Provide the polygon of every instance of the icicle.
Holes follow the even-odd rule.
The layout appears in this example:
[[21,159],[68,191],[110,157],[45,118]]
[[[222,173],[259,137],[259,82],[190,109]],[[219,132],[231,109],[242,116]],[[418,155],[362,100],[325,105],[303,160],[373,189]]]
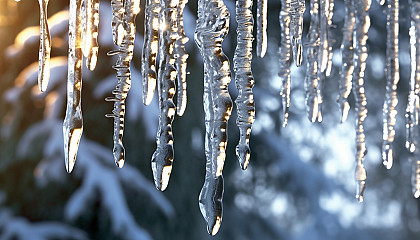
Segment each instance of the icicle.
[[353,87],[355,99],[355,109],[357,114],[356,123],[356,165],[355,178],[357,182],[357,190],[356,197],[361,203],[363,200],[363,196],[365,188],[367,175],[363,164],[363,160],[367,152],[363,123],[367,115],[366,100],[364,85],[364,80],[366,65],[366,60],[368,56],[366,44],[368,36],[368,32],[370,25],[370,19],[368,13],[369,7],[370,9],[371,0],[358,0],[360,1],[353,1],[356,21],[355,23],[354,44],[355,57],[354,55],[354,66],[355,64]]
[[319,29],[319,0],[311,0],[311,18],[309,31],[308,36],[307,59],[307,70],[305,78],[305,82],[306,102],[308,117],[311,122],[315,122],[321,114],[320,107],[322,102],[322,98],[321,93],[322,86],[319,69],[320,64],[318,55],[320,54]]
[[417,147],[415,143],[416,140],[415,133],[416,135],[415,128],[418,124],[419,106],[420,80],[420,58],[420,39],[418,33],[420,30],[420,2],[412,2],[411,25],[409,32],[410,38],[410,46],[411,44],[410,52],[411,64],[410,89],[409,93],[407,106],[406,110],[407,128],[406,148],[411,152],[415,151]]
[[291,31],[293,48],[293,56],[295,64],[299,67],[301,65],[303,56],[302,57],[303,46],[302,48],[302,44],[303,20],[303,15],[305,11],[305,1],[303,0],[292,0],[291,3],[291,7],[290,11],[291,17],[290,27]]
[[156,86],[157,75],[156,64],[156,60],[159,47],[159,13],[161,8],[160,5],[159,0],[146,0],[145,18],[144,43],[142,57],[142,65],[143,87],[143,102],[145,105],[149,105],[153,98],[154,93]]
[[412,173],[411,177],[412,185],[412,192],[415,198],[419,198],[420,196],[420,160],[414,160],[412,164]]
[[82,46],[83,54],[86,58],[86,65],[89,70],[93,71],[96,67],[98,51],[99,47],[97,38],[98,38],[99,13],[99,12],[99,0],[84,0],[84,13],[82,19],[85,15],[84,22],[82,38]]
[[183,14],[184,8],[188,0],[180,0],[177,11],[178,15],[176,20],[178,28],[178,37],[175,43],[174,54],[176,61],[175,63],[178,74],[177,75],[177,115],[182,116],[185,111],[187,102],[187,93],[186,74],[187,62],[188,55],[185,49],[185,45],[189,39],[185,36],[183,22]]
[[111,0],[112,13],[113,15],[111,23],[112,28],[113,40],[115,45],[119,46],[121,45],[124,37],[123,14],[124,15],[125,10],[123,4],[123,0]]
[[161,3],[160,24],[167,27],[161,29],[159,39],[159,55],[160,61],[159,65],[158,82],[159,110],[160,108],[159,121],[159,125],[156,140],[157,144],[157,148],[152,157],[152,167],[156,188],[163,191],[167,188],[174,158],[172,127],[172,123],[175,113],[175,105],[173,101],[173,97],[176,91],[175,82],[177,71],[175,67],[174,47],[176,39],[178,38],[176,20],[178,4],[178,1],[170,0],[163,0]]
[[228,58],[225,55],[222,50],[222,42],[229,29],[229,13],[222,0],[199,0],[198,5],[198,17],[195,35],[195,40],[201,52],[204,62],[204,94],[203,99],[205,115],[206,135],[205,142],[206,162],[206,173],[205,182],[200,193],[199,204],[201,212],[207,223],[209,233],[214,236],[219,230],[222,219],[223,180],[222,173],[224,163],[226,155],[227,135],[227,122],[230,116],[232,108],[232,102],[227,89],[229,83],[231,78]]
[[332,33],[331,29],[333,28],[332,22],[334,5],[334,0],[329,0],[328,18],[328,27],[327,32],[328,30],[328,56],[327,67],[325,72],[326,76],[330,76],[331,71],[332,67],[332,60],[333,54],[332,47],[335,41],[336,40],[332,37]]
[[320,0],[319,3],[319,34],[320,48],[318,56],[318,61],[320,66],[319,69],[320,72],[324,73],[327,68],[329,55],[328,53],[329,49],[328,38],[328,28],[329,6],[329,0]]
[[49,0],[38,0],[40,8],[40,36],[39,59],[38,83],[40,91],[44,92],[47,88],[50,76],[50,65],[51,39],[48,26],[47,15],[47,8]]
[[252,0],[237,0],[236,5],[236,19],[238,23],[237,34],[237,44],[234,57],[235,83],[238,90],[238,96],[235,102],[237,106],[237,115],[236,123],[240,131],[240,139],[239,143],[236,147],[236,152],[241,168],[245,170],[249,164],[250,156],[250,152],[249,141],[252,125],[255,119],[255,114],[254,101],[252,89],[254,85],[254,80],[251,69],[252,51],[252,44],[253,38],[252,33],[253,29]]
[[396,122],[396,116],[397,112],[396,107],[398,103],[397,94],[397,85],[399,81],[399,71],[398,48],[398,37],[399,25],[398,21],[399,17],[399,4],[398,0],[389,0],[387,12],[387,46],[386,55],[387,59],[386,74],[387,81],[386,92],[386,97],[383,108],[383,138],[382,153],[383,163],[387,169],[391,169],[393,162],[393,155],[392,144],[394,140],[395,134],[394,126]]
[[282,5],[279,17],[281,30],[281,44],[279,48],[279,72],[278,74],[282,83],[282,86],[280,94],[282,98],[283,120],[283,128],[287,125],[290,103],[290,89],[291,85],[290,74],[290,69],[292,61],[292,49],[290,28],[291,16],[290,10],[291,4],[291,0],[282,0],[280,5]]
[[409,33],[410,37],[410,44],[411,46],[410,51],[411,63],[410,90],[408,99],[406,115],[407,123],[407,137],[406,146],[412,154],[411,160],[412,162],[412,190],[413,194],[417,199],[420,195],[420,150],[418,146],[419,140],[419,123],[418,119],[419,111],[420,78],[420,39],[419,35],[420,29],[420,2],[416,1],[410,1],[411,9],[411,25]]
[[[121,168],[124,164],[125,158],[125,150],[122,141],[124,130],[125,100],[130,89],[131,85],[130,63],[133,56],[135,33],[135,20],[136,16],[140,10],[140,0],[124,0],[124,10],[114,8],[113,11],[124,12],[121,25],[125,27],[118,36],[122,36],[122,38],[119,49],[108,53],[109,56],[114,55],[118,55],[118,59],[113,67],[117,72],[117,76],[118,82],[115,89],[112,93],[116,96],[110,98],[106,98],[106,101],[110,101],[114,102],[114,107],[112,114],[108,114],[105,116],[114,118],[114,130],[113,139],[114,145],[113,150],[113,154],[116,165]],[[116,28],[112,30],[118,30]]]
[[267,4],[268,0],[257,0],[257,37],[257,48],[256,52],[258,57],[263,58],[265,55],[267,48]]
[[352,81],[354,68],[353,59],[354,54],[353,43],[353,35],[355,24],[355,20],[353,6],[353,0],[345,0],[345,17],[343,31],[343,38],[341,46],[342,62],[341,73],[341,77],[339,81],[339,94],[337,100],[341,114],[341,122],[346,121],[350,107],[350,106],[347,100],[352,88]]
[[82,29],[81,24],[82,20],[80,11],[81,7],[81,0],[70,0],[69,19],[69,43],[68,66],[67,89],[67,106],[65,118],[63,125],[64,146],[65,152],[65,161],[66,169],[69,173],[73,170],[75,162],[79,143],[83,130],[83,123],[81,107],[82,70],[82,63],[81,34]]

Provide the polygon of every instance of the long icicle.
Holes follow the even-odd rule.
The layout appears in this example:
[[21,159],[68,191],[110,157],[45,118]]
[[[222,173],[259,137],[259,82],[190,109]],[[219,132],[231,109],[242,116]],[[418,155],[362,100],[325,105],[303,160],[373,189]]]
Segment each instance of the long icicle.
[[399,0],[388,0],[387,17],[387,40],[386,59],[387,57],[386,74],[387,83],[386,90],[386,98],[383,107],[383,136],[382,153],[383,163],[387,169],[391,169],[393,162],[393,154],[392,145],[395,135],[395,131],[394,127],[396,123],[396,116],[397,112],[396,107],[398,103],[397,94],[397,86],[400,76],[399,76],[398,43],[398,37],[399,25],[398,21],[399,17]]
[[205,115],[206,135],[205,141],[206,155],[206,172],[205,181],[199,197],[199,206],[202,214],[207,223],[208,231],[211,235],[215,235],[219,230],[222,219],[223,178],[222,171],[226,155],[227,137],[227,122],[230,116],[232,108],[232,102],[227,89],[229,83],[231,79],[229,63],[228,59],[222,50],[222,41],[227,34],[229,29],[229,12],[222,0],[199,0],[198,5],[198,17],[195,35],[195,40],[201,52],[204,62],[204,95],[203,99]]
[[337,100],[339,107],[341,118],[341,122],[346,121],[350,107],[348,102],[348,98],[352,88],[352,83],[354,67],[353,60],[354,53],[353,44],[353,36],[355,24],[355,19],[354,12],[352,4],[353,0],[345,0],[345,15],[343,31],[343,38],[341,46],[342,63],[341,70],[341,76],[339,80],[339,92]]
[[267,10],[268,0],[257,0],[257,35],[256,33],[257,41],[257,46],[256,50],[257,54],[258,57],[262,58],[265,56],[267,48]]
[[420,1],[410,1],[411,9],[411,25],[409,33],[410,37],[410,46],[411,44],[410,53],[411,63],[410,89],[407,106],[406,114],[407,124],[407,136],[406,147],[412,154],[411,158],[412,166],[411,180],[412,182],[412,192],[415,198],[420,197],[420,150],[418,145],[419,141],[419,107],[420,81],[420,5]]
[[[124,4],[119,7],[124,7],[124,10],[116,8],[112,10],[119,12],[124,12],[121,25],[124,27],[123,32],[118,33],[118,37],[122,36],[121,44],[119,46],[119,50],[115,50],[108,53],[109,56],[114,55],[118,55],[118,60],[113,67],[117,72],[117,76],[118,82],[115,89],[113,91],[114,97],[106,98],[106,101],[114,102],[114,107],[112,114],[108,114],[105,116],[114,118],[113,141],[114,145],[113,150],[114,161],[119,168],[123,167],[125,160],[125,151],[122,140],[124,131],[125,101],[126,98],[131,86],[131,78],[130,65],[133,55],[135,32],[135,20],[136,16],[140,10],[140,0],[124,0]],[[119,31],[118,28],[113,29]]]
[[158,82],[159,110],[160,108],[158,130],[156,138],[157,148],[152,157],[152,167],[155,185],[157,189],[164,191],[167,187],[172,169],[172,165],[174,157],[172,123],[176,112],[173,100],[176,90],[175,83],[177,72],[175,65],[174,48],[175,42],[178,37],[177,33],[178,29],[176,17],[178,8],[178,1],[170,0],[164,0],[161,2],[160,23],[167,27],[165,29],[161,29],[159,39],[159,55],[160,61],[159,65]]
[[293,60],[292,55],[292,48],[290,27],[291,17],[290,11],[291,5],[291,0],[282,0],[280,5],[282,5],[279,17],[280,24],[281,30],[281,41],[279,49],[279,75],[282,85],[280,94],[282,98],[282,105],[283,113],[282,111],[283,121],[283,128],[287,125],[290,103],[290,90],[291,86],[290,69]]
[[303,57],[302,53],[303,51],[302,43],[303,23],[303,15],[305,11],[305,1],[303,0],[291,0],[291,7],[290,11],[291,19],[290,27],[292,39],[293,49],[293,58],[295,63],[298,67],[301,65]]
[[175,63],[177,71],[177,114],[181,117],[184,113],[186,108],[187,102],[187,85],[186,81],[187,69],[187,61],[188,55],[185,49],[185,44],[190,40],[186,36],[184,32],[183,19],[183,13],[185,5],[187,4],[188,0],[180,0],[177,11],[178,15],[176,19],[177,24],[178,28],[178,37],[175,42],[174,55],[176,60]]
[[161,8],[159,0],[146,0],[145,14],[144,41],[142,57],[142,65],[143,87],[143,102],[145,105],[149,105],[153,98],[154,92],[156,87],[157,75],[156,65],[157,57],[159,46],[159,15]]
[[63,124],[63,128],[65,160],[66,169],[69,173],[73,170],[80,140],[83,130],[83,121],[81,107],[82,72],[82,58],[83,58],[81,46],[81,38],[82,30],[81,25],[82,21],[80,12],[81,8],[81,0],[70,0],[69,19],[69,42],[68,65],[67,90],[67,105],[65,119]]
[[40,36],[39,59],[38,83],[40,91],[45,92],[49,83],[50,73],[50,64],[51,42],[51,38],[49,30],[48,22],[47,17],[47,9],[49,0],[38,0],[40,8]]
[[234,64],[235,78],[235,83],[238,90],[238,96],[235,102],[237,106],[237,116],[236,123],[239,128],[240,133],[240,138],[239,143],[236,147],[236,154],[242,169],[246,169],[249,163],[250,157],[250,152],[249,141],[252,125],[255,119],[254,99],[252,89],[254,85],[254,80],[251,69],[252,53],[252,44],[253,38],[252,33],[253,29],[252,0],[237,0],[236,5],[236,19],[238,24],[237,33],[237,44],[233,60]]
[[320,42],[319,41],[319,0],[312,0],[311,3],[310,14],[311,12],[311,18],[308,36],[307,57],[307,66],[305,80],[306,106],[308,117],[311,122],[315,122],[319,115],[319,107],[322,100],[318,98],[320,95],[318,91],[320,83],[320,75],[318,71],[320,65],[318,55],[320,54],[319,49]]
[[356,165],[355,177],[357,184],[356,198],[361,202],[363,201],[363,196],[365,189],[367,175],[363,163],[364,158],[367,152],[363,123],[367,115],[367,110],[366,106],[367,104],[364,86],[364,80],[366,65],[366,60],[368,56],[366,44],[368,37],[368,32],[370,25],[370,19],[368,13],[369,7],[370,9],[371,0],[357,0],[353,2],[355,14],[356,24],[355,22],[354,45],[355,52],[354,59],[354,66],[355,64],[353,87],[355,99],[355,109],[357,114],[356,123]]

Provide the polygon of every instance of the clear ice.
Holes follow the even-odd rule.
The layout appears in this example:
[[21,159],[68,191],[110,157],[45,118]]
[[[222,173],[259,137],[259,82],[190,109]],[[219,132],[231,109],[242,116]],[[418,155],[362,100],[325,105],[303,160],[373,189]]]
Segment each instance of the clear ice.
[[161,8],[159,0],[146,0],[145,14],[144,41],[142,57],[142,65],[143,87],[143,102],[145,105],[149,105],[153,98],[154,92],[156,87],[157,75],[156,63],[159,46],[159,15]]
[[419,140],[419,123],[418,119],[419,111],[420,78],[420,39],[419,35],[420,29],[420,2],[416,1],[411,1],[411,26],[409,31],[410,39],[410,65],[411,69],[409,91],[406,113],[407,125],[406,146],[412,155],[411,157],[412,167],[411,180],[412,178],[412,190],[413,194],[417,199],[420,195],[420,150],[418,146]]
[[177,15],[176,19],[178,30],[177,35],[178,33],[178,38],[176,39],[174,49],[175,63],[177,71],[177,114],[181,117],[184,113],[186,108],[187,102],[187,84],[186,80],[187,70],[187,61],[188,55],[185,49],[185,44],[190,40],[186,36],[184,32],[183,19],[183,14],[184,8],[188,0],[180,0],[177,11]]
[[398,23],[399,15],[399,0],[388,0],[387,17],[387,43],[386,56],[387,60],[386,69],[386,79],[387,83],[386,90],[386,97],[383,108],[383,136],[382,153],[383,163],[387,169],[391,169],[393,162],[393,154],[392,145],[395,135],[395,131],[394,127],[396,123],[396,116],[397,112],[396,107],[398,103],[397,94],[397,86],[400,76],[399,76],[398,43],[399,21]]
[[[114,146],[113,149],[113,155],[116,165],[121,168],[124,164],[125,160],[125,151],[122,140],[124,131],[125,101],[126,98],[131,86],[131,80],[130,63],[133,57],[134,42],[135,36],[135,20],[136,16],[140,10],[140,0],[124,0],[124,4],[119,5],[123,10],[117,8],[113,8],[113,15],[115,16],[114,11],[119,12],[123,12],[121,26],[125,28],[119,33],[122,38],[121,42],[119,45],[119,49],[109,52],[108,55],[116,55],[119,57],[113,67],[117,72],[117,76],[118,82],[114,91],[112,92],[115,96],[106,98],[106,101],[114,102],[114,107],[112,113],[105,116],[114,118],[113,139]],[[117,30],[114,27],[113,30]]]
[[172,170],[172,165],[174,157],[173,141],[172,126],[172,122],[176,113],[175,106],[173,100],[176,90],[175,82],[177,74],[174,52],[175,42],[178,37],[177,20],[178,1],[174,0],[163,0],[161,3],[160,24],[166,26],[166,29],[161,29],[159,39],[159,56],[160,60],[159,64],[158,81],[159,113],[159,121],[158,130],[156,138],[157,147],[152,157],[151,164],[156,188],[162,191],[166,189],[169,182],[169,178]]
[[368,12],[371,4],[371,0],[360,0],[356,1],[353,1],[354,6],[355,16],[354,51],[355,51],[354,62],[355,67],[354,72],[353,88],[355,99],[356,123],[356,163],[355,178],[357,185],[356,198],[361,202],[363,202],[363,195],[365,190],[367,174],[363,164],[364,158],[367,152],[363,123],[367,115],[367,110],[366,105],[367,103],[364,86],[364,79],[366,67],[366,60],[368,56],[366,44],[368,37],[368,32],[370,25],[370,20]]
[[341,75],[339,81],[339,92],[337,100],[339,107],[341,118],[341,122],[346,121],[350,107],[348,100],[349,95],[352,89],[352,83],[354,67],[353,56],[354,56],[353,41],[353,36],[355,25],[355,19],[353,5],[353,0],[345,0],[345,15],[343,31],[343,38],[341,46],[342,63],[341,70]]
[[81,37],[82,33],[81,5],[82,0],[70,0],[69,17],[69,40],[68,63],[67,92],[67,105],[65,119],[63,125],[64,146],[66,171],[70,173],[74,167],[79,144],[83,129],[83,121],[81,107],[82,72],[82,60],[83,56],[82,54]]
[[99,14],[99,0],[85,0],[83,4],[83,11],[82,16],[85,18],[82,18],[83,23],[82,46],[83,55],[87,58],[86,61],[86,65],[89,70],[93,71],[96,66],[99,47],[98,42],[98,36]]
[[50,76],[50,64],[51,42],[51,38],[47,18],[47,9],[49,0],[38,0],[40,8],[40,36],[39,59],[38,83],[40,91],[44,92],[47,88]]
[[320,61],[319,63],[320,47],[319,35],[320,29],[319,23],[320,18],[319,13],[319,0],[312,0],[311,3],[310,13],[311,15],[310,25],[308,34],[307,53],[307,65],[305,79],[306,107],[309,120],[313,122],[322,120],[321,112],[322,96],[322,84],[320,75],[323,75],[320,71]]
[[222,173],[224,163],[226,155],[227,137],[227,122],[230,116],[233,104],[228,91],[228,85],[231,79],[229,63],[228,59],[222,50],[222,41],[227,34],[229,29],[229,12],[222,0],[199,0],[198,5],[198,16],[195,35],[195,41],[199,48],[204,61],[204,89],[203,102],[204,106],[206,134],[205,138],[206,170],[205,182],[199,196],[199,206],[202,214],[207,223],[208,231],[211,235],[215,235],[219,230],[222,219],[223,178]]
[[262,58],[265,56],[267,48],[267,8],[268,0],[257,0],[257,33],[256,32],[257,44],[256,51],[258,57]]
[[279,49],[279,75],[282,85],[280,94],[282,98],[282,106],[283,128],[287,125],[290,103],[290,89],[291,85],[290,72],[290,68],[293,60],[292,55],[291,30],[290,26],[291,20],[291,15],[290,11],[291,7],[291,0],[281,0],[281,9],[279,17],[280,24],[281,30],[281,41]]
[[235,78],[235,83],[238,90],[238,96],[235,102],[237,106],[237,116],[236,123],[239,128],[240,133],[240,138],[239,143],[236,147],[236,154],[240,165],[243,170],[247,169],[250,159],[250,152],[249,141],[252,125],[255,119],[255,114],[254,99],[252,89],[254,85],[254,80],[251,69],[252,51],[252,46],[253,38],[252,33],[253,29],[252,0],[237,0],[236,5],[236,19],[238,24],[237,31],[237,44],[233,60],[234,64]]
[[293,58],[295,63],[298,67],[301,65],[303,57],[302,53],[303,51],[302,41],[303,25],[303,15],[305,11],[305,1],[303,0],[291,0],[291,6],[290,13],[291,17],[290,28],[292,38],[293,50]]

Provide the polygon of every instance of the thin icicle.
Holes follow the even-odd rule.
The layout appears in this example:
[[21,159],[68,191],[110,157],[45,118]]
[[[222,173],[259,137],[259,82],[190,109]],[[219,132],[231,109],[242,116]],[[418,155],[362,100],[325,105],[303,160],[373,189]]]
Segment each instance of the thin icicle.
[[183,13],[185,5],[187,4],[188,0],[180,0],[177,11],[178,15],[176,19],[177,24],[178,28],[178,37],[175,42],[174,55],[176,60],[175,63],[177,71],[177,114],[181,117],[184,113],[186,108],[187,102],[187,85],[186,81],[187,69],[187,61],[188,55],[185,49],[185,44],[190,40],[186,36],[184,32],[183,19]]
[[47,9],[49,0],[38,0],[40,8],[40,36],[39,59],[38,83],[38,85],[41,92],[46,91],[49,81],[50,75],[50,63],[51,41],[51,37],[49,32],[49,28],[47,18]]
[[238,90],[238,96],[235,102],[237,106],[237,116],[236,123],[239,128],[240,134],[240,138],[239,143],[236,147],[236,154],[242,169],[246,169],[249,163],[250,157],[250,152],[249,141],[252,125],[255,119],[254,99],[252,89],[254,85],[254,80],[251,69],[252,51],[252,44],[253,38],[252,33],[253,29],[252,0],[237,0],[236,5],[236,19],[238,23],[237,32],[237,44],[234,57],[235,83]]
[[354,68],[353,59],[354,54],[353,43],[353,35],[355,24],[355,19],[353,7],[353,0],[345,0],[345,15],[343,31],[343,38],[341,46],[342,63],[341,70],[341,77],[339,81],[339,92],[337,100],[341,114],[341,122],[346,121],[350,107],[348,100],[347,100],[352,88],[352,81]]
[[228,85],[231,80],[229,62],[222,50],[222,42],[229,29],[229,12],[222,0],[199,0],[198,5],[198,17],[195,35],[195,40],[201,52],[204,62],[204,94],[203,99],[205,116],[206,134],[205,142],[206,154],[206,171],[205,182],[199,196],[199,204],[201,212],[207,223],[208,231],[211,235],[215,235],[219,230],[222,219],[223,180],[222,173],[224,163],[226,155],[227,137],[227,122],[230,116],[232,108],[232,102],[227,89]]
[[256,52],[258,57],[262,58],[265,56],[267,48],[267,5],[268,0],[257,0],[257,35],[256,33],[257,41],[257,48]]
[[69,41],[67,91],[67,106],[65,118],[63,125],[64,146],[66,171],[70,173],[73,170],[76,159],[79,143],[83,130],[83,121],[81,107],[82,70],[82,66],[81,62],[83,57],[82,53],[81,44],[82,27],[81,26],[82,21],[81,16],[81,0],[70,0],[69,19]]
[[322,102],[321,93],[319,92],[321,88],[319,68],[320,63],[318,55],[320,54],[319,29],[319,0],[311,0],[311,18],[309,31],[308,35],[307,60],[307,67],[305,79],[306,105],[309,121],[314,122],[317,120],[321,113],[319,108],[320,108]]
[[420,31],[420,2],[416,1],[410,1],[411,7],[411,26],[409,31],[411,48],[410,49],[411,64],[410,89],[407,106],[406,116],[407,122],[407,137],[406,146],[412,154],[411,160],[412,162],[412,171],[411,175],[412,183],[412,193],[417,199],[420,195],[420,150],[418,146],[419,140],[419,123],[418,119],[419,115],[419,105],[420,83],[420,39],[419,35]]
[[290,8],[291,19],[290,26],[292,39],[293,49],[293,56],[295,64],[299,67],[301,65],[303,57],[302,53],[303,49],[302,44],[303,22],[303,15],[305,11],[305,1],[303,0],[291,0],[291,10]]
[[332,59],[333,55],[332,46],[335,41],[335,40],[332,36],[332,31],[331,31],[333,27],[332,25],[332,21],[334,5],[334,0],[329,0],[328,3],[328,11],[327,20],[328,26],[327,30],[328,38],[328,57],[327,64],[326,68],[325,73],[326,76],[330,76],[331,71],[332,67]]
[[160,24],[166,26],[166,29],[161,29],[159,39],[159,56],[160,60],[159,64],[158,83],[159,109],[160,109],[158,130],[156,140],[157,148],[152,157],[152,167],[155,185],[157,189],[164,191],[167,187],[172,169],[172,165],[174,157],[172,126],[172,122],[176,112],[173,100],[176,90],[175,83],[177,72],[175,65],[174,48],[175,42],[178,37],[177,33],[176,16],[177,18],[178,1],[170,0],[165,0],[161,1]]
[[105,116],[114,118],[113,141],[114,145],[113,150],[114,161],[119,168],[123,167],[125,160],[125,151],[122,140],[124,131],[125,101],[126,98],[131,86],[131,80],[130,65],[133,55],[135,32],[135,20],[136,16],[140,10],[140,0],[124,0],[124,10],[114,9],[112,10],[119,12],[124,12],[121,25],[124,26],[123,32],[118,34],[122,34],[122,38],[119,50],[112,51],[108,53],[109,56],[114,55],[118,55],[118,60],[113,67],[117,72],[117,76],[118,82],[115,89],[113,91],[114,97],[106,98],[106,101],[114,102],[114,108],[111,115],[110,113]]
[[291,0],[282,0],[280,5],[282,5],[279,17],[281,30],[281,44],[279,48],[279,75],[282,85],[280,94],[282,98],[282,105],[283,113],[282,111],[283,121],[283,128],[287,125],[290,103],[290,89],[291,85],[290,72],[290,68],[293,60],[292,57],[292,48],[290,28],[291,17],[290,10],[291,4]]
[[143,102],[145,105],[149,105],[153,98],[154,92],[156,87],[157,73],[156,67],[157,55],[159,47],[159,14],[161,9],[159,0],[147,0],[146,3],[145,14],[144,41],[142,57],[142,65],[143,87]]
[[419,198],[420,196],[420,160],[413,160],[412,167],[412,173],[411,177],[412,187],[412,192],[415,198]]
[[356,21],[355,23],[354,44],[354,49],[355,53],[354,58],[354,66],[355,64],[354,75],[353,88],[355,99],[355,108],[357,116],[356,119],[356,164],[355,179],[357,182],[357,187],[356,198],[361,202],[363,202],[363,196],[365,189],[367,175],[363,163],[364,158],[367,152],[363,123],[367,115],[367,110],[366,106],[367,102],[365,94],[364,84],[364,80],[366,65],[366,60],[368,56],[366,44],[368,37],[368,32],[370,25],[370,19],[368,13],[369,7],[370,9],[371,0],[357,0],[353,2],[354,4],[355,17]]
[[113,17],[111,22],[113,38],[113,42],[119,47],[122,43],[124,36],[123,16],[125,11],[123,4],[123,0],[111,0],[111,5]]
[[319,34],[320,48],[318,56],[319,68],[319,72],[320,72],[324,73],[327,68],[329,55],[328,53],[329,49],[328,36],[328,28],[329,6],[329,0],[320,0],[319,3]]
[[383,138],[382,153],[383,163],[387,169],[391,169],[393,162],[393,154],[392,145],[395,135],[395,131],[394,127],[396,123],[396,116],[397,112],[396,107],[398,103],[397,94],[397,86],[399,79],[398,40],[399,22],[398,24],[399,14],[399,0],[389,0],[387,11],[387,46],[386,55],[387,59],[386,72],[387,83],[386,90],[386,97],[383,108]]
[[412,2],[412,7],[411,26],[409,30],[410,40],[410,51],[411,65],[410,63],[411,71],[408,100],[406,111],[407,126],[406,139],[406,147],[409,151],[413,153],[417,147],[415,143],[416,140],[415,133],[416,135],[415,128],[418,124],[419,104],[420,80],[420,61],[417,60],[420,56],[417,51],[420,53],[420,45],[418,35],[417,28],[420,28],[420,13],[415,12],[415,10],[420,9],[420,2]]
[[88,36],[90,40],[90,44],[89,51],[86,57],[87,57],[86,62],[86,66],[91,72],[95,69],[97,61],[98,61],[98,53],[99,49],[98,38],[99,15],[99,0],[89,0],[92,1],[92,8],[91,10],[92,12],[89,19],[90,23],[88,21],[87,28],[90,29],[89,32]]

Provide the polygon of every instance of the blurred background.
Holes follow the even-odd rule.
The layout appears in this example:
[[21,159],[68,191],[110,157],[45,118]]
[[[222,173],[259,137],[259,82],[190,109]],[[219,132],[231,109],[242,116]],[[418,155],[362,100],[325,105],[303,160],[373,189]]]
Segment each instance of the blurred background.
[[[225,170],[224,216],[220,232],[214,237],[209,236],[198,206],[198,197],[205,175],[203,96],[203,69],[202,60],[193,39],[198,2],[190,0],[184,12],[185,32],[190,39],[187,45],[188,57],[188,105],[184,116],[175,118],[173,127],[175,154],[173,169],[168,189],[163,193],[156,190],[153,184],[150,161],[154,149],[158,118],[158,106],[156,95],[151,105],[146,107],[142,103],[140,63],[144,28],[144,0],[137,21],[137,31],[132,69],[132,88],[127,98],[126,127],[124,142],[126,149],[126,164],[122,170],[115,167],[112,156],[112,120],[104,117],[114,107],[103,99],[110,95],[117,81],[115,72],[111,67],[117,58],[105,56],[113,48],[110,20],[111,14],[109,1],[100,1],[99,56],[97,68],[93,72],[83,71],[82,107],[84,118],[84,130],[74,171],[70,174],[66,173],[63,154],[62,123],[64,117],[67,68],[68,1],[50,1],[48,12],[52,40],[51,79],[46,93],[39,92],[37,84],[39,33],[39,7],[36,1],[24,0],[18,3],[11,0],[0,0],[0,153],[0,239],[228,239],[232,240],[271,239],[417,239],[420,234],[419,201],[412,196],[410,182],[411,166],[409,153],[405,150],[405,121],[404,117],[409,81],[409,6],[402,0],[400,14],[400,80],[398,94],[397,136],[394,145],[395,162],[391,171],[382,166],[380,149],[382,136],[382,111],[385,89],[385,69],[386,8],[373,1],[370,13],[372,23],[368,43],[369,55],[365,81],[369,112],[365,124],[368,152],[365,163],[368,174],[365,202],[359,204],[355,198],[354,168],[355,164],[354,102],[351,94],[351,110],[347,122],[340,124],[338,107],[336,103],[341,55],[338,49],[341,43],[344,14],[343,1],[336,0],[333,21],[334,56],[332,75],[326,79],[323,123],[310,123],[306,115],[303,84],[306,62],[300,68],[292,67],[292,98],[289,125],[285,128],[281,127],[277,50],[280,40],[279,17],[280,1],[269,1],[268,42],[267,55],[262,60],[254,56],[253,67],[255,80],[256,118],[251,137],[251,163],[246,171],[240,170],[234,151],[238,138],[238,129],[235,124],[236,107],[229,122],[229,137]],[[232,59],[236,43],[235,1],[224,0],[231,13],[230,32],[224,42],[224,52]],[[305,37],[309,26],[309,1],[305,15]],[[238,94],[233,80],[229,89],[234,100]]]

